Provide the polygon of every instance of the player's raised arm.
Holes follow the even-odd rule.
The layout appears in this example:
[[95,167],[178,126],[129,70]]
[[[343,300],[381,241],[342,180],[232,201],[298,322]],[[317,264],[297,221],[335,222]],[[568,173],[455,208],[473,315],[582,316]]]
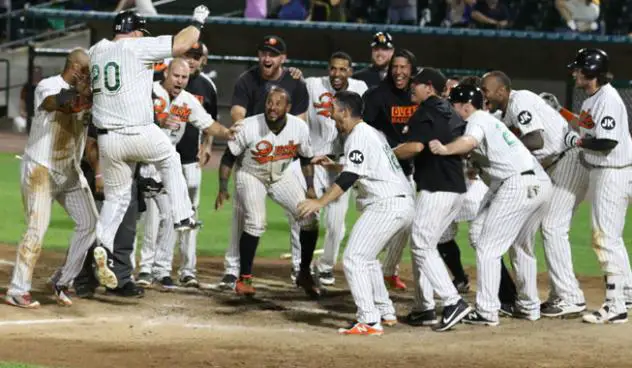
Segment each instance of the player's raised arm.
[[89,61],[87,53],[82,49],[75,49],[67,57],[62,77],[72,88],[66,89],[62,89],[54,88],[46,79],[38,84],[35,91],[35,106],[48,112],[57,111],[68,113],[72,112],[73,108],[73,102],[81,96],[86,94],[84,81],[88,79],[89,73],[88,69]]
[[200,5],[193,11],[193,21],[191,25],[181,30],[173,39],[172,56],[176,57],[184,55],[198,40],[205,22],[210,12],[208,8],[204,5]]

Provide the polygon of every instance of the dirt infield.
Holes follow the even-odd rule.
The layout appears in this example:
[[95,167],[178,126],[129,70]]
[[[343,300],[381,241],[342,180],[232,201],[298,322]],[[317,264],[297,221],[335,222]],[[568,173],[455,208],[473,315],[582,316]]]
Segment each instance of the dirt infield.
[[[632,325],[612,326],[595,326],[583,324],[578,320],[541,320],[537,322],[503,319],[499,328],[485,328],[460,325],[452,332],[435,333],[426,328],[413,328],[402,324],[388,329],[383,337],[338,337],[335,329],[343,326],[354,316],[354,306],[341,274],[337,275],[339,289],[332,289],[322,302],[311,302],[289,282],[290,266],[285,261],[256,260],[258,298],[249,301],[238,297],[231,292],[180,290],[168,293],[150,289],[144,299],[128,300],[99,295],[95,300],[75,300],[75,305],[67,309],[54,304],[45,285],[47,278],[60,263],[63,255],[55,252],[43,252],[34,276],[34,295],[44,305],[38,310],[22,310],[8,306],[0,306],[0,360],[16,361],[60,367],[240,367],[415,367],[422,365],[436,367],[629,367],[632,356],[629,347],[632,342]],[[217,282],[222,268],[220,259],[199,258],[201,281],[205,283]],[[592,308],[604,297],[600,278],[580,279]],[[0,280],[8,280],[11,267],[6,263],[15,258],[15,247],[2,245],[0,253]],[[412,300],[410,293],[393,294],[400,317],[406,314]],[[405,279],[410,282],[410,270],[404,270]]]

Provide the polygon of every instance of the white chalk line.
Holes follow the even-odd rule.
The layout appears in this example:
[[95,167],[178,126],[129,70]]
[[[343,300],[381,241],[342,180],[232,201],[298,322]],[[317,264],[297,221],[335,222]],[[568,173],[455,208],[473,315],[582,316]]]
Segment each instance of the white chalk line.
[[0,326],[22,326],[54,324],[69,324],[87,322],[92,322],[96,323],[105,322],[111,322],[121,320],[121,318],[106,318],[102,317],[100,318],[71,318],[49,319],[22,320],[0,321]]
[[9,260],[0,259],[0,266],[14,266],[15,264],[14,262],[8,261]]

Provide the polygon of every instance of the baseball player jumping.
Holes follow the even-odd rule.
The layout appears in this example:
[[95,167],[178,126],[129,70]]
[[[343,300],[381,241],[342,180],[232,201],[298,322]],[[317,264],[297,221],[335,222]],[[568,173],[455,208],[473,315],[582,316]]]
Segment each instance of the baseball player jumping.
[[35,88],[35,115],[21,164],[21,188],[27,226],[26,232],[18,246],[16,264],[14,268],[11,282],[5,297],[6,304],[24,308],[36,308],[40,306],[39,302],[32,299],[30,294],[33,270],[39,256],[46,231],[49,225],[53,200],[59,202],[76,224],[63,268],[52,279],[54,295],[60,305],[72,305],[68,292],[68,286],[81,270],[85,256],[95,239],[94,229],[97,219],[97,211],[87,182],[79,166],[83,155],[90,104],[86,97],[89,93],[89,59],[84,49],[76,49],[69,54],[62,74],[44,79]]
[[611,78],[608,72],[609,57],[602,49],[581,49],[568,67],[574,76],[576,88],[583,89],[589,97],[583,102],[578,120],[579,134],[571,130],[567,135],[565,141],[568,147],[581,147],[584,163],[589,167],[589,197],[592,201],[591,217],[593,246],[605,275],[606,287],[605,302],[599,310],[583,316],[585,322],[597,324],[614,323],[624,323],[628,321],[624,295],[625,279],[630,272],[629,257],[622,237],[625,224],[627,210],[632,191],[632,140],[628,127],[628,117],[625,104],[616,89],[609,83]]
[[497,109],[503,112],[502,119],[507,126],[511,128],[546,170],[554,184],[552,197],[541,226],[550,284],[550,295],[547,302],[541,305],[541,315],[548,317],[557,317],[580,313],[586,309],[585,299],[574,273],[569,236],[571,221],[577,207],[585,197],[588,187],[588,170],[579,163],[579,148],[567,148],[563,140],[570,128],[565,119],[539,96],[529,90],[512,90],[511,79],[501,71],[492,71],[483,76],[481,89],[493,110]]
[[[241,208],[243,227],[239,243],[240,261],[240,275],[235,288],[238,294],[247,296],[254,295],[255,289],[252,284],[252,266],[259,239],[265,230],[266,220],[266,196],[270,197],[298,220],[297,204],[307,197],[316,198],[314,186],[313,167],[311,163],[312,153],[309,137],[309,129],[303,120],[289,114],[291,103],[289,93],[280,87],[274,86],[267,93],[265,99],[265,113],[243,119],[243,129],[236,135],[235,140],[228,142],[228,146],[221,160],[219,179],[219,191],[216,201],[216,209],[220,209],[229,198],[228,181],[235,162],[240,161],[235,171],[235,205]],[[318,236],[318,224],[316,214],[300,220],[301,264],[296,284],[302,287],[310,297],[319,297],[320,291],[312,277],[310,267]],[[307,188],[305,192],[296,176],[287,168],[298,157],[300,159]]]
[[118,285],[110,264],[114,237],[130,201],[133,172],[137,162],[153,163],[160,173],[171,202],[176,230],[194,229],[197,225],[193,218],[194,214],[179,160],[175,150],[169,139],[154,122],[152,94],[153,64],[166,58],[181,56],[197,41],[209,11],[204,5],[196,7],[193,16],[193,24],[180,31],[176,36],[145,37],[145,20],[134,12],[120,12],[114,20],[114,39],[100,41],[89,49],[93,100],[93,122],[97,129],[104,185],[105,200],[97,224],[96,233],[99,244],[94,251],[98,277],[103,286],[114,288]]
[[[463,319],[464,323],[495,326],[499,324],[498,313],[501,305],[498,296],[500,281],[500,258],[510,248],[520,290],[516,305],[526,319],[535,320],[540,319],[540,302],[536,283],[537,269],[534,246],[534,238],[552,189],[551,181],[527,149],[508,129],[501,121],[482,110],[484,98],[480,89],[472,86],[460,85],[452,89],[450,99],[459,115],[468,122],[463,136],[445,146],[436,140],[429,142],[431,152],[441,155],[465,154],[471,152],[474,160],[491,179],[490,189],[492,194],[490,204],[485,210],[485,217],[479,239],[476,244],[477,266],[477,285],[476,310]],[[542,175],[535,174],[542,171]]]
[[347,136],[344,146],[345,165],[338,164],[326,156],[315,157],[313,161],[329,169],[340,173],[334,184],[318,199],[308,199],[297,205],[301,216],[311,216],[330,203],[343,195],[351,186],[356,185],[358,189],[357,202],[362,214],[355,224],[349,238],[343,260],[345,276],[357,307],[357,320],[348,328],[341,328],[338,333],[346,335],[383,335],[382,323],[389,326],[395,325],[397,321],[393,304],[389,297],[378,256],[394,237],[408,237],[414,214],[413,190],[383,134],[362,121],[363,100],[357,93],[346,91],[337,94],[333,104],[332,116],[339,131]]

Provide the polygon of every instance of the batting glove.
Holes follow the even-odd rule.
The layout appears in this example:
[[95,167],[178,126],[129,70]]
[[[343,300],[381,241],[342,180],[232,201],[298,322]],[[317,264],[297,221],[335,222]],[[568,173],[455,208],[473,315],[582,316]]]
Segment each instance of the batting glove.
[[559,111],[562,107],[557,98],[554,94],[546,92],[544,92],[539,95],[546,103],[557,111]]
[[193,15],[193,19],[195,23],[200,23],[198,24],[203,25],[205,22],[210,13],[209,9],[204,5],[198,5],[194,10]]

